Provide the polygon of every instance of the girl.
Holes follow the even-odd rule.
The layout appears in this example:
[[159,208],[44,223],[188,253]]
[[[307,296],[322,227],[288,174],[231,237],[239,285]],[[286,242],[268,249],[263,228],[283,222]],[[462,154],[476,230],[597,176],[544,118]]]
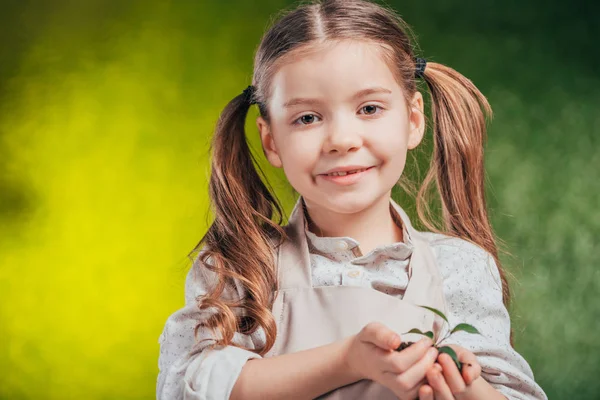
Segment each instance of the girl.
[[[253,84],[228,103],[219,120],[214,137],[210,194],[216,218],[201,242],[202,249],[186,279],[186,306],[169,317],[161,337],[157,399],[303,399],[319,397],[331,399],[545,399],[526,361],[511,347],[507,286],[487,214],[484,196],[483,146],[486,114],[492,112],[485,98],[470,81],[449,67],[415,58],[406,25],[396,14],[375,4],[359,0],[326,0],[303,5],[279,19],[264,37],[256,53]],[[403,209],[390,196],[404,169],[407,153],[421,142],[425,129],[422,94],[416,88],[416,79],[423,79],[432,94],[434,153],[430,170],[418,195],[419,214],[423,219],[426,189],[434,180],[439,190],[445,228],[437,233],[415,231]],[[243,128],[250,105],[259,106],[257,125],[266,158],[273,167],[282,168],[292,187],[300,194],[286,226],[282,227],[282,208],[255,168]],[[439,317],[417,305],[427,305],[444,311],[452,327],[461,321],[474,325],[482,335],[455,333],[449,340],[465,365],[461,374],[448,355],[438,353],[427,338],[401,351],[393,351],[412,336],[403,334],[414,327],[442,334],[447,327]]]

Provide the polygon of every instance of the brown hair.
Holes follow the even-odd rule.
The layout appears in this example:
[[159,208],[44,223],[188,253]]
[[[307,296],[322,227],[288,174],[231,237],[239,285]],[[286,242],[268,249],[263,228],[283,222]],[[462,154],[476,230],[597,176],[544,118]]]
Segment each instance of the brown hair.
[[[246,140],[244,126],[250,103],[241,93],[225,107],[217,124],[212,145],[212,168],[210,180],[210,194],[215,220],[195,250],[204,245],[200,260],[206,268],[216,273],[218,284],[198,299],[200,309],[215,308],[216,312],[196,327],[205,326],[220,332],[215,345],[237,345],[231,341],[235,332],[250,334],[261,326],[266,336],[266,346],[252,350],[262,355],[266,354],[275,342],[276,326],[271,311],[278,283],[273,251],[285,237],[281,228],[282,210],[276,198],[259,173]],[[485,198],[483,152],[487,117],[492,113],[486,99],[471,81],[449,67],[430,61],[422,75],[431,93],[433,116],[434,152],[430,169],[417,196],[418,215],[429,229],[465,239],[478,245],[493,256],[501,276],[504,302],[508,305],[509,292],[505,274],[498,259],[497,245],[488,218]],[[265,34],[256,53],[252,85],[256,88],[253,99],[258,105],[261,116],[269,122],[268,105],[272,76],[282,64],[316,46],[347,39],[365,41],[378,45],[384,58],[401,86],[408,101],[416,93],[415,62],[410,29],[400,17],[390,10],[366,0],[324,0],[301,5],[281,17]],[[430,221],[428,189],[435,182],[439,191],[443,216],[443,227],[437,228]],[[245,295],[238,299],[226,299],[221,296],[226,286],[235,289],[235,278],[241,285]],[[234,313],[233,308],[241,308],[242,312]]]

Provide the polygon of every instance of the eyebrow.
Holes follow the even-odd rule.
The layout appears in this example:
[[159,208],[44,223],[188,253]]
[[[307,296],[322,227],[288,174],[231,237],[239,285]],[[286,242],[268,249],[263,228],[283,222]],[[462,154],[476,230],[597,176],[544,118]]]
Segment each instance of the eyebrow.
[[[350,100],[356,100],[363,97],[373,94],[383,93],[384,94],[390,94],[393,92],[387,88],[381,87],[373,87],[369,88],[363,89],[357,92],[352,96]],[[321,100],[314,98],[294,98],[284,103],[283,108],[290,108],[294,106],[301,105],[321,104],[323,102]]]

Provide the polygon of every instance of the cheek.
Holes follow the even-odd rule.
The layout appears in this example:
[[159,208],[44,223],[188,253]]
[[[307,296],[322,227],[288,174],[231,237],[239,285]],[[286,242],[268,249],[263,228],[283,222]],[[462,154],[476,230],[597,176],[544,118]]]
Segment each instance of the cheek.
[[301,173],[313,172],[318,160],[320,152],[320,146],[317,140],[312,140],[308,135],[294,134],[282,139],[284,142],[279,145],[280,152],[280,156],[285,173],[291,175]]
[[381,119],[374,128],[377,133],[377,144],[381,147],[387,147],[388,152],[407,148],[409,132],[410,133],[409,124],[403,113],[391,112],[385,116],[387,117]]
[[377,141],[374,141],[371,147],[376,156],[383,161],[394,164],[400,162],[406,158],[407,149],[407,138],[401,131],[390,129],[381,135]]
[[372,142],[371,150],[375,156],[385,165],[383,172],[387,179],[391,181],[399,179],[405,167],[408,149],[407,144],[408,136],[398,128],[394,129],[389,127],[380,135],[379,140]]

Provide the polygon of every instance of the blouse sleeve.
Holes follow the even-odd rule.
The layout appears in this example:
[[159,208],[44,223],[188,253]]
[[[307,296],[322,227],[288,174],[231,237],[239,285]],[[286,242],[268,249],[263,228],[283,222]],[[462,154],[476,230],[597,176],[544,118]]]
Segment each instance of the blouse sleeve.
[[[195,300],[197,296],[206,294],[209,282],[214,282],[216,274],[199,265],[199,255],[187,275],[185,283],[185,306],[168,317],[162,333],[159,338],[160,350],[158,363],[159,373],[157,380],[157,400],[164,400],[220,400],[229,398],[231,391],[246,361],[253,358],[262,358],[259,354],[233,346],[228,346],[210,349],[206,349],[214,340],[199,343],[202,339],[211,338],[211,331],[207,328],[202,327],[197,330],[197,341],[194,337],[194,330],[197,323],[206,320],[215,312],[208,309],[200,311]],[[234,342],[249,349],[255,349],[254,337],[236,332],[233,338]],[[239,285],[235,291],[227,287],[223,293],[224,297],[232,298],[232,292],[240,293]]]
[[495,262],[492,256],[477,246],[465,242],[457,247],[447,247],[443,252],[444,263],[450,263],[444,277],[444,291],[448,308],[448,319],[451,327],[464,322],[472,325],[478,329],[481,335],[457,332],[443,343],[448,344],[455,344],[465,348],[474,353],[482,368],[482,377],[497,390],[509,399],[548,399],[541,388],[535,381],[533,373],[527,362],[510,344],[510,319],[509,314],[502,301],[502,289],[500,276]]

